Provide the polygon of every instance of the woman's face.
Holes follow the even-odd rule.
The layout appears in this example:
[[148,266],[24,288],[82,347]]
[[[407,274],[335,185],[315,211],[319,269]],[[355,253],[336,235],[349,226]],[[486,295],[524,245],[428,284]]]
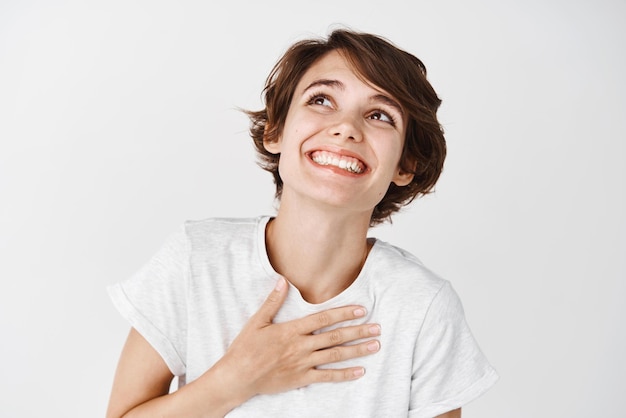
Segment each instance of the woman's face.
[[282,132],[276,142],[265,142],[265,148],[272,153],[280,153],[279,172],[283,181],[282,204],[293,196],[318,203],[362,213],[369,218],[374,207],[384,196],[391,182],[401,186],[408,184],[412,178],[411,174],[403,172],[399,167],[405,136],[405,118],[398,102],[383,90],[362,80],[338,51],[332,51],[321,58],[307,70],[296,87]]

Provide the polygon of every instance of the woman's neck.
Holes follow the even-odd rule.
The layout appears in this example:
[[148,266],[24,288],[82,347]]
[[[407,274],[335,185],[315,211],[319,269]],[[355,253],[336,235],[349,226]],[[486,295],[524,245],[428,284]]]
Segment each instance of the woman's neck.
[[309,208],[286,208],[281,204],[278,214],[267,226],[266,235],[266,245],[270,261],[275,270],[287,279],[298,289],[305,300],[311,303],[320,303],[337,295],[351,285],[358,275],[362,268],[370,248],[366,238],[369,225],[369,214],[364,214],[348,216],[347,214],[330,216],[328,212]]

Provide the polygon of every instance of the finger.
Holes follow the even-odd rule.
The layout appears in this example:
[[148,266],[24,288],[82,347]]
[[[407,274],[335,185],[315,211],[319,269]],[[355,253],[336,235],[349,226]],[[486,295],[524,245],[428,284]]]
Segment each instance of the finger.
[[308,337],[308,348],[313,351],[335,346],[361,339],[377,336],[381,334],[381,329],[379,324],[364,324],[363,325],[343,327],[327,331]]
[[345,307],[335,308],[319,312],[297,320],[293,321],[297,328],[301,334],[309,334],[313,332],[344,321],[356,319],[365,316],[366,311],[363,307],[357,306],[347,306]]
[[365,369],[361,367],[351,367],[353,368],[337,369],[312,369],[308,372],[307,377],[308,384],[327,382],[338,382],[354,380],[362,377],[365,373]]
[[286,280],[281,276],[276,283],[275,287],[255,314],[253,318],[265,325],[268,325],[272,323],[274,318],[285,300],[288,292],[288,288]]
[[310,359],[313,366],[317,366],[334,363],[342,361],[374,354],[380,350],[380,342],[377,340],[372,340],[355,345],[337,346],[317,351],[311,354]]

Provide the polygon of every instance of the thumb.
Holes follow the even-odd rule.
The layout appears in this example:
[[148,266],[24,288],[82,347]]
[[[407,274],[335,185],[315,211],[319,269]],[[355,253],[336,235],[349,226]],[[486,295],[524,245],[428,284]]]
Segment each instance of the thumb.
[[272,323],[274,318],[285,301],[288,290],[287,281],[281,276],[276,283],[275,287],[258,310],[255,316],[262,325],[268,325]]

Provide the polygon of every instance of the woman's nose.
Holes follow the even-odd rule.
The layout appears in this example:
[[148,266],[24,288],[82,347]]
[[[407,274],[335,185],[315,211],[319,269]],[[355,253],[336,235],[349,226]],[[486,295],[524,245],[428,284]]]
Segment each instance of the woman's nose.
[[332,136],[351,140],[357,142],[362,141],[363,135],[360,127],[358,122],[352,117],[346,115],[346,116],[340,118],[331,128],[331,132]]

